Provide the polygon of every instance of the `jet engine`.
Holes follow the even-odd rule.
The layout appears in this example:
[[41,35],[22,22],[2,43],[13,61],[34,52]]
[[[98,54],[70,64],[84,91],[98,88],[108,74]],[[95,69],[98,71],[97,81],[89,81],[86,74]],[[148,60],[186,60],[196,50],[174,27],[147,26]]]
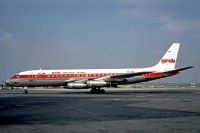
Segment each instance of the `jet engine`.
[[96,81],[92,80],[94,81],[87,81],[88,88],[89,87],[102,87],[111,86],[107,83],[109,82],[101,81]]
[[116,84],[112,84],[108,82],[99,80],[98,81],[92,80],[90,81],[85,82],[87,83],[83,83],[79,82],[81,83],[77,82],[67,83],[66,87],[65,85],[64,88],[75,89],[83,89],[92,88],[95,87],[93,88],[98,87],[107,87],[112,86],[113,87],[117,87],[117,85]]
[[65,85],[64,88],[77,89],[83,89],[88,88],[87,84],[82,83],[78,83],[72,82],[74,83],[68,83],[66,87]]

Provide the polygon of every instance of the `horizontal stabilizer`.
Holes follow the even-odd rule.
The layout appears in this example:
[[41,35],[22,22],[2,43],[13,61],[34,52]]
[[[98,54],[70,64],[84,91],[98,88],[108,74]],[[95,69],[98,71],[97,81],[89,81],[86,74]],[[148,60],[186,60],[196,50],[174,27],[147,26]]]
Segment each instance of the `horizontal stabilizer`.
[[165,72],[166,73],[178,72],[189,69],[193,68],[195,66],[188,66],[190,67],[186,67],[173,70]]

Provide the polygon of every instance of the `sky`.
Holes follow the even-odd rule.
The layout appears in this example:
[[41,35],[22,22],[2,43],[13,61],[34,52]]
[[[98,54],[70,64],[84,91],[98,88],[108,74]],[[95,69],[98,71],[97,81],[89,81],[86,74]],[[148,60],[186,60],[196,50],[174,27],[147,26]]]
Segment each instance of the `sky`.
[[200,15],[199,0],[108,0],[0,0],[0,81],[6,80],[13,75],[22,71],[34,69],[49,69],[104,68],[136,68],[152,66],[156,64],[173,42],[181,42],[176,68],[193,65],[195,68],[183,72],[177,76],[158,80],[154,82],[181,83],[200,82],[200,73],[199,69],[200,63],[199,53],[200,45]]

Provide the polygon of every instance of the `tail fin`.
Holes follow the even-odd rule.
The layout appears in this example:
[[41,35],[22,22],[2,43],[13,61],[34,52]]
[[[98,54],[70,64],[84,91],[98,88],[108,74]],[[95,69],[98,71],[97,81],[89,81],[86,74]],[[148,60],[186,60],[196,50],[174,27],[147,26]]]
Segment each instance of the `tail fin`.
[[180,43],[173,43],[166,53],[165,54],[160,60],[156,66],[153,67],[156,67],[157,70],[162,70],[160,71],[167,70],[174,70],[175,68],[175,66],[176,62],[179,49]]

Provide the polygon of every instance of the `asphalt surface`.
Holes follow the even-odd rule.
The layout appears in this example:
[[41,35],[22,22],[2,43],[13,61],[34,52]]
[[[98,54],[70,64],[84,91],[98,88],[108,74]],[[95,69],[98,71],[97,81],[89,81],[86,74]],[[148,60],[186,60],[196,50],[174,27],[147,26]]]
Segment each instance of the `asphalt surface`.
[[107,94],[89,94],[87,90],[43,90],[33,89],[29,90],[29,94],[22,94],[22,90],[0,90],[0,133],[8,133],[6,132],[14,133],[34,133],[39,132],[48,133],[55,132],[100,133],[108,132],[121,133],[146,132],[173,133],[186,133],[190,132],[195,133],[200,133],[200,88],[177,88],[175,89],[171,88],[167,89],[161,88],[152,89],[148,88],[144,89],[125,89],[121,88],[117,89],[106,90]]

